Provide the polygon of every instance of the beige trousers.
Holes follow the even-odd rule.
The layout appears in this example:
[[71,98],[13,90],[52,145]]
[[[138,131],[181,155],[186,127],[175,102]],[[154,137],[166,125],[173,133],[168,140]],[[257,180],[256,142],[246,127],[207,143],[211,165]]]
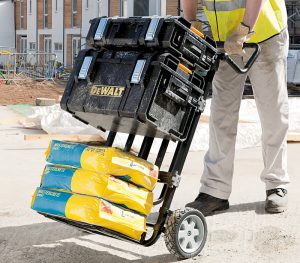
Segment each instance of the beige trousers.
[[[288,31],[284,30],[279,35],[261,43],[261,53],[259,57],[248,74],[251,81],[262,128],[262,145],[264,168],[261,174],[261,179],[266,185],[266,190],[280,187],[285,189],[289,181],[289,177],[287,171],[287,145],[286,140],[288,128],[288,105],[287,82],[286,74],[287,72],[287,62],[288,44],[289,40]],[[225,62],[221,62],[213,81],[213,94],[211,106],[209,149],[204,158],[204,171],[201,180],[201,185],[200,192],[205,193],[223,199],[228,199],[232,189],[232,181],[234,166],[235,144],[236,140],[239,112],[246,76],[238,74]],[[241,67],[249,57],[233,56],[234,59]]]

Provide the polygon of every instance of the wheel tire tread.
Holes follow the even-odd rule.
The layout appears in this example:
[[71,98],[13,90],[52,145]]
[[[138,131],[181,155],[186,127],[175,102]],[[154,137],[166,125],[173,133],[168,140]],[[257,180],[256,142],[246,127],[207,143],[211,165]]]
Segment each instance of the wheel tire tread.
[[187,207],[184,209],[174,211],[172,215],[168,218],[165,230],[164,238],[166,246],[170,253],[177,257],[178,259],[182,259],[191,258],[197,255],[199,253],[191,253],[191,255],[187,257],[188,256],[183,256],[178,250],[176,244],[176,230],[178,227],[181,219],[186,213],[196,210],[192,208]]

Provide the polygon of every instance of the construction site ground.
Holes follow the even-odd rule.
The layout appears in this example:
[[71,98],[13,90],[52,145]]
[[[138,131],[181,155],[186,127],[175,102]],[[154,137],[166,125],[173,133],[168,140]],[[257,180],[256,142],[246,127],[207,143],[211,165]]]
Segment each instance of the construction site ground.
[[0,105],[21,104],[35,104],[36,98],[48,98],[58,100],[60,95],[62,95],[66,84],[67,83],[55,81],[42,81],[24,80],[22,81],[11,81],[8,85],[3,82],[0,82]]
[[[165,246],[162,236],[154,246],[147,248],[102,236],[92,235],[62,224],[56,223],[46,219],[30,209],[31,197],[35,188],[39,185],[41,173],[45,164],[44,152],[47,146],[47,141],[24,141],[24,134],[42,133],[40,130],[30,130],[21,128],[18,123],[20,116],[2,105],[0,111],[0,227],[0,263],[28,263],[49,262],[72,263],[81,262],[88,263],[163,262],[177,262],[176,258],[170,255]],[[231,207],[226,212],[207,217],[209,233],[207,243],[200,256],[183,262],[196,262],[207,263],[228,262],[233,263],[248,262],[270,262],[275,263],[283,262],[296,263],[300,262],[300,201],[299,197],[300,179],[299,159],[300,143],[288,144],[288,168],[292,182],[289,189],[289,210],[282,214],[266,214],[264,210],[265,190],[259,176],[263,166],[261,155],[261,147],[239,150],[236,154],[233,190],[230,200]],[[198,192],[204,152],[190,152],[183,173],[182,180],[174,200],[172,208],[177,209],[194,199]],[[171,159],[171,154],[167,154],[167,160]]]

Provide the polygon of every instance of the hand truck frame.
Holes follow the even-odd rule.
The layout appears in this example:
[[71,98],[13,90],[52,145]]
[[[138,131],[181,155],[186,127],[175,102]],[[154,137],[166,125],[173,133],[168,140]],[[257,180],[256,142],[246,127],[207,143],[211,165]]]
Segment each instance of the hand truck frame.
[[[193,120],[186,140],[178,142],[177,147],[167,172],[161,171],[159,174],[159,183],[164,184],[158,200],[154,201],[155,206],[162,204],[159,210],[159,214],[156,222],[147,222],[147,226],[153,228],[153,232],[150,238],[146,239],[146,233],[144,233],[140,241],[134,240],[120,233],[96,226],[42,213],[46,217],[84,230],[91,233],[104,235],[115,238],[140,244],[147,247],[156,243],[162,233],[164,233],[166,245],[169,251],[180,259],[184,259],[193,257],[199,254],[202,250],[205,244],[207,236],[207,227],[205,219],[201,212],[191,208],[187,208],[172,212],[170,208],[176,189],[179,185],[182,171],[190,148],[191,143],[199,121],[202,111],[195,112]],[[225,60],[238,74],[244,74],[248,72],[257,58],[260,52],[260,47],[256,44],[245,44],[244,47],[256,49],[255,50],[244,68],[240,68],[227,54],[219,52],[216,47],[212,47],[217,54],[217,61],[213,70],[207,74],[203,97],[205,101],[215,73],[217,71],[220,60]],[[145,136],[137,157],[147,160],[154,138]],[[169,144],[169,140],[163,139],[154,164],[161,168]],[[129,152],[135,138],[135,134],[129,134],[127,141],[123,150]],[[117,133],[111,131],[108,136],[106,143],[108,147],[112,146]]]

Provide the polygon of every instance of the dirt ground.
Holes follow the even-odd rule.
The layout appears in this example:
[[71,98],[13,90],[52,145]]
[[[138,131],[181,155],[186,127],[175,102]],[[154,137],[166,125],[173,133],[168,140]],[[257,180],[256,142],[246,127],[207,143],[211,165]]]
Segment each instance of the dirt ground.
[[35,104],[36,98],[52,98],[58,100],[59,96],[63,94],[66,83],[61,83],[50,81],[45,81],[41,82],[28,80],[22,81],[17,81],[7,85],[3,83],[0,83],[0,105],[23,104]]

